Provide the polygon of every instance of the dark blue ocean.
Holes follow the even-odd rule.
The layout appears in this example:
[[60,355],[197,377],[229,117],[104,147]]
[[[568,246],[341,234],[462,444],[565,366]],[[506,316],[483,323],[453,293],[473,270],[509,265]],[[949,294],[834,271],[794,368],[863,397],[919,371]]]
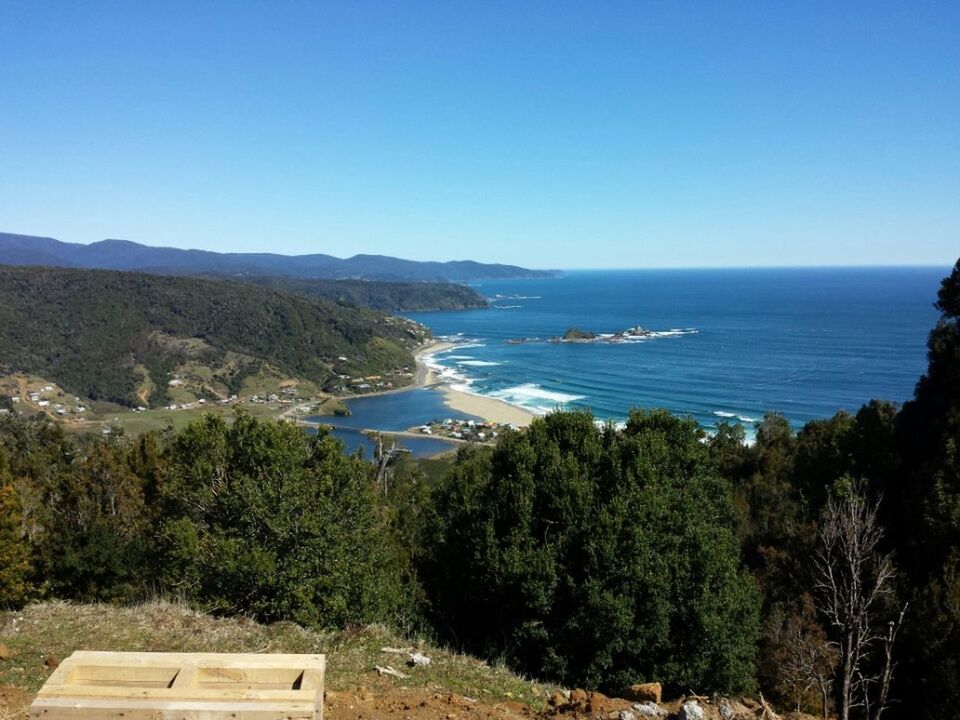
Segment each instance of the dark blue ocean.
[[[853,411],[873,397],[901,402],[909,398],[925,366],[925,338],[939,316],[933,307],[939,283],[951,268],[876,268],[580,271],[556,279],[485,282],[474,287],[493,301],[491,309],[410,314],[412,318],[431,327],[437,336],[452,336],[461,347],[434,356],[431,361],[461,390],[496,397],[542,414],[555,408],[589,408],[600,419],[624,420],[631,408],[664,408],[694,417],[707,429],[722,420],[740,421],[749,426],[769,411],[783,412],[796,427],[814,418],[827,418],[840,409]],[[626,343],[557,344],[544,341],[573,327],[608,334],[638,325],[654,335]]]

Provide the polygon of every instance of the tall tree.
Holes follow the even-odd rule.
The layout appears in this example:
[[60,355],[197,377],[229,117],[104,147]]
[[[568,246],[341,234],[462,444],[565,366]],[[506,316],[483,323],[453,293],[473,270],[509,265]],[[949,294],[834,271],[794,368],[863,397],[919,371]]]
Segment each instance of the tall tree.
[[[841,483],[837,494],[828,498],[822,517],[815,560],[818,607],[833,630],[839,657],[838,708],[840,720],[849,720],[858,709],[866,720],[878,720],[887,706],[893,667],[893,643],[905,612],[905,606],[897,619],[882,618],[884,602],[893,595],[894,568],[891,554],[881,552],[883,530],[877,519],[877,508],[856,485]],[[881,646],[884,652],[882,661],[879,656]]]
[[15,489],[11,483],[2,451],[0,449],[0,608],[19,606],[25,601],[30,590],[30,564],[29,549],[24,539],[19,499]]
[[928,338],[928,369],[917,385],[914,399],[904,405],[897,429],[904,481],[897,487],[896,501],[901,525],[898,534],[900,552],[914,589],[916,621],[908,626],[907,642],[915,659],[908,676],[911,708],[926,716],[946,716],[960,708],[960,585],[960,403],[960,259],[949,276],[943,280],[936,305],[942,314]]

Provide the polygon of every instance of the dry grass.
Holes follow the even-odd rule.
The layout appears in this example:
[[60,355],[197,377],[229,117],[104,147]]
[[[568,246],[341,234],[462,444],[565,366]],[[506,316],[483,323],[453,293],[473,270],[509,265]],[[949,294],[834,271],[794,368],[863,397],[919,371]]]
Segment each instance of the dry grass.
[[[392,665],[408,675],[407,680],[388,679],[398,686],[448,692],[492,700],[514,700],[539,706],[556,687],[530,682],[506,670],[471,657],[432,647],[421,641],[401,638],[379,626],[336,632],[309,630],[287,621],[264,626],[246,618],[215,618],[166,601],[127,607],[104,605],[83,605],[55,602],[31,605],[20,611],[0,613],[0,639],[13,652],[10,660],[0,661],[0,686],[10,686],[34,694],[49,675],[48,658],[59,660],[79,649],[126,651],[302,653],[325,653],[327,657],[326,687],[333,691],[348,691],[384,683],[374,670],[375,665]],[[382,647],[414,648],[433,659],[429,666],[412,669],[401,667],[405,657],[381,652]],[[15,716],[0,716],[0,720],[15,720]]]

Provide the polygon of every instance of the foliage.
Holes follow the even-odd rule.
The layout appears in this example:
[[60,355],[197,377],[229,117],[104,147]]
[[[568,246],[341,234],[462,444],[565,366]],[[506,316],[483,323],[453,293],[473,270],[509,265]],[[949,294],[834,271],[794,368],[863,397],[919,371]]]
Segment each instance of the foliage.
[[21,605],[28,597],[30,590],[29,580],[30,568],[29,548],[23,540],[20,506],[16,492],[3,471],[2,456],[0,454],[0,608]]
[[908,651],[915,659],[906,690],[909,701],[929,716],[946,716],[960,705],[960,669],[955,648],[960,647],[960,587],[957,570],[960,553],[960,259],[949,276],[943,280],[936,305],[942,316],[928,338],[928,371],[918,382],[913,401],[906,403],[898,420],[897,435],[903,478],[895,496],[899,532],[897,548],[915,591],[913,609],[917,621],[905,628]]
[[[131,601],[160,591],[173,593],[219,613],[241,613],[269,620],[294,619],[305,624],[332,626],[416,616],[418,596],[388,518],[372,493],[370,467],[358,457],[345,456],[339,442],[323,432],[312,437],[290,423],[262,422],[241,414],[231,426],[215,415],[205,415],[178,432],[160,436],[148,433],[133,440],[118,434],[73,440],[47,421],[8,419],[0,422],[0,457],[11,457],[9,477],[16,477],[16,494],[4,490],[0,497],[8,508],[0,533],[21,532],[34,570],[28,590],[51,597],[89,601]],[[3,577],[25,574],[5,560]],[[13,502],[23,508],[22,519],[15,513]],[[4,543],[11,553],[21,545]]]
[[197,601],[203,607],[218,613],[251,615],[266,621],[289,619],[308,625],[337,626],[383,619],[400,609],[405,594],[397,554],[375,506],[369,468],[358,456],[344,456],[340,443],[323,431],[311,436],[292,424],[262,422],[241,414],[231,426],[212,414],[192,424],[174,438],[167,450],[171,469],[161,489],[160,560],[162,586]]
[[[134,395],[142,378],[136,367],[147,367],[161,401],[171,371],[184,360],[182,347],[166,338],[198,338],[206,342],[216,357],[230,351],[270,364],[285,374],[323,384],[340,373],[383,374],[414,363],[409,349],[423,338],[423,330],[414,323],[319,298],[311,298],[232,282],[105,271],[0,267],[0,370],[30,372],[52,380],[71,393],[85,397],[127,404],[142,402]],[[337,358],[349,357],[345,364]]]
[[825,720],[828,716],[834,676],[839,659],[836,647],[829,642],[826,632],[818,621],[813,599],[809,594],[802,594],[786,612],[778,610],[767,618],[767,635],[765,639],[772,651],[771,656],[775,664],[772,686],[776,694],[798,710],[817,710]]
[[633,412],[625,430],[597,429],[589,413],[555,413],[533,423],[525,433],[506,433],[493,451],[462,449],[453,471],[438,491],[424,577],[439,631],[469,648],[507,660],[527,672],[590,686],[616,689],[642,678],[658,678],[670,688],[729,691],[752,686],[755,643],[758,632],[757,598],[751,581],[740,572],[729,484],[712,472],[695,423],[660,412]]
[[301,279],[281,277],[242,276],[235,279],[282,291],[314,297],[326,298],[342,304],[391,312],[438,310],[453,310],[488,307],[486,299],[470,287],[446,282],[393,282],[362,280]]

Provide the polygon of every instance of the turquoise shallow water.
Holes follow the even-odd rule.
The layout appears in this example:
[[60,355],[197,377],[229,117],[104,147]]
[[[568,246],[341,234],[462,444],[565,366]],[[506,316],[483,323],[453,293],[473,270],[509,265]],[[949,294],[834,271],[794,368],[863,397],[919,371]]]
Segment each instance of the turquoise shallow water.
[[[813,418],[825,418],[842,408],[853,411],[874,397],[901,402],[909,398],[925,364],[925,338],[938,317],[933,305],[939,284],[950,268],[877,268],[615,271],[572,272],[559,279],[489,282],[475,287],[494,301],[491,309],[410,314],[440,336],[451,336],[461,347],[433,356],[432,363],[463,391],[497,397],[540,413],[559,407],[589,408],[601,419],[623,420],[631,407],[662,407],[694,417],[707,428],[724,419],[751,424],[768,411],[782,411],[796,427]],[[544,341],[573,326],[606,334],[638,325],[655,332],[651,337],[624,343],[557,344]]]

